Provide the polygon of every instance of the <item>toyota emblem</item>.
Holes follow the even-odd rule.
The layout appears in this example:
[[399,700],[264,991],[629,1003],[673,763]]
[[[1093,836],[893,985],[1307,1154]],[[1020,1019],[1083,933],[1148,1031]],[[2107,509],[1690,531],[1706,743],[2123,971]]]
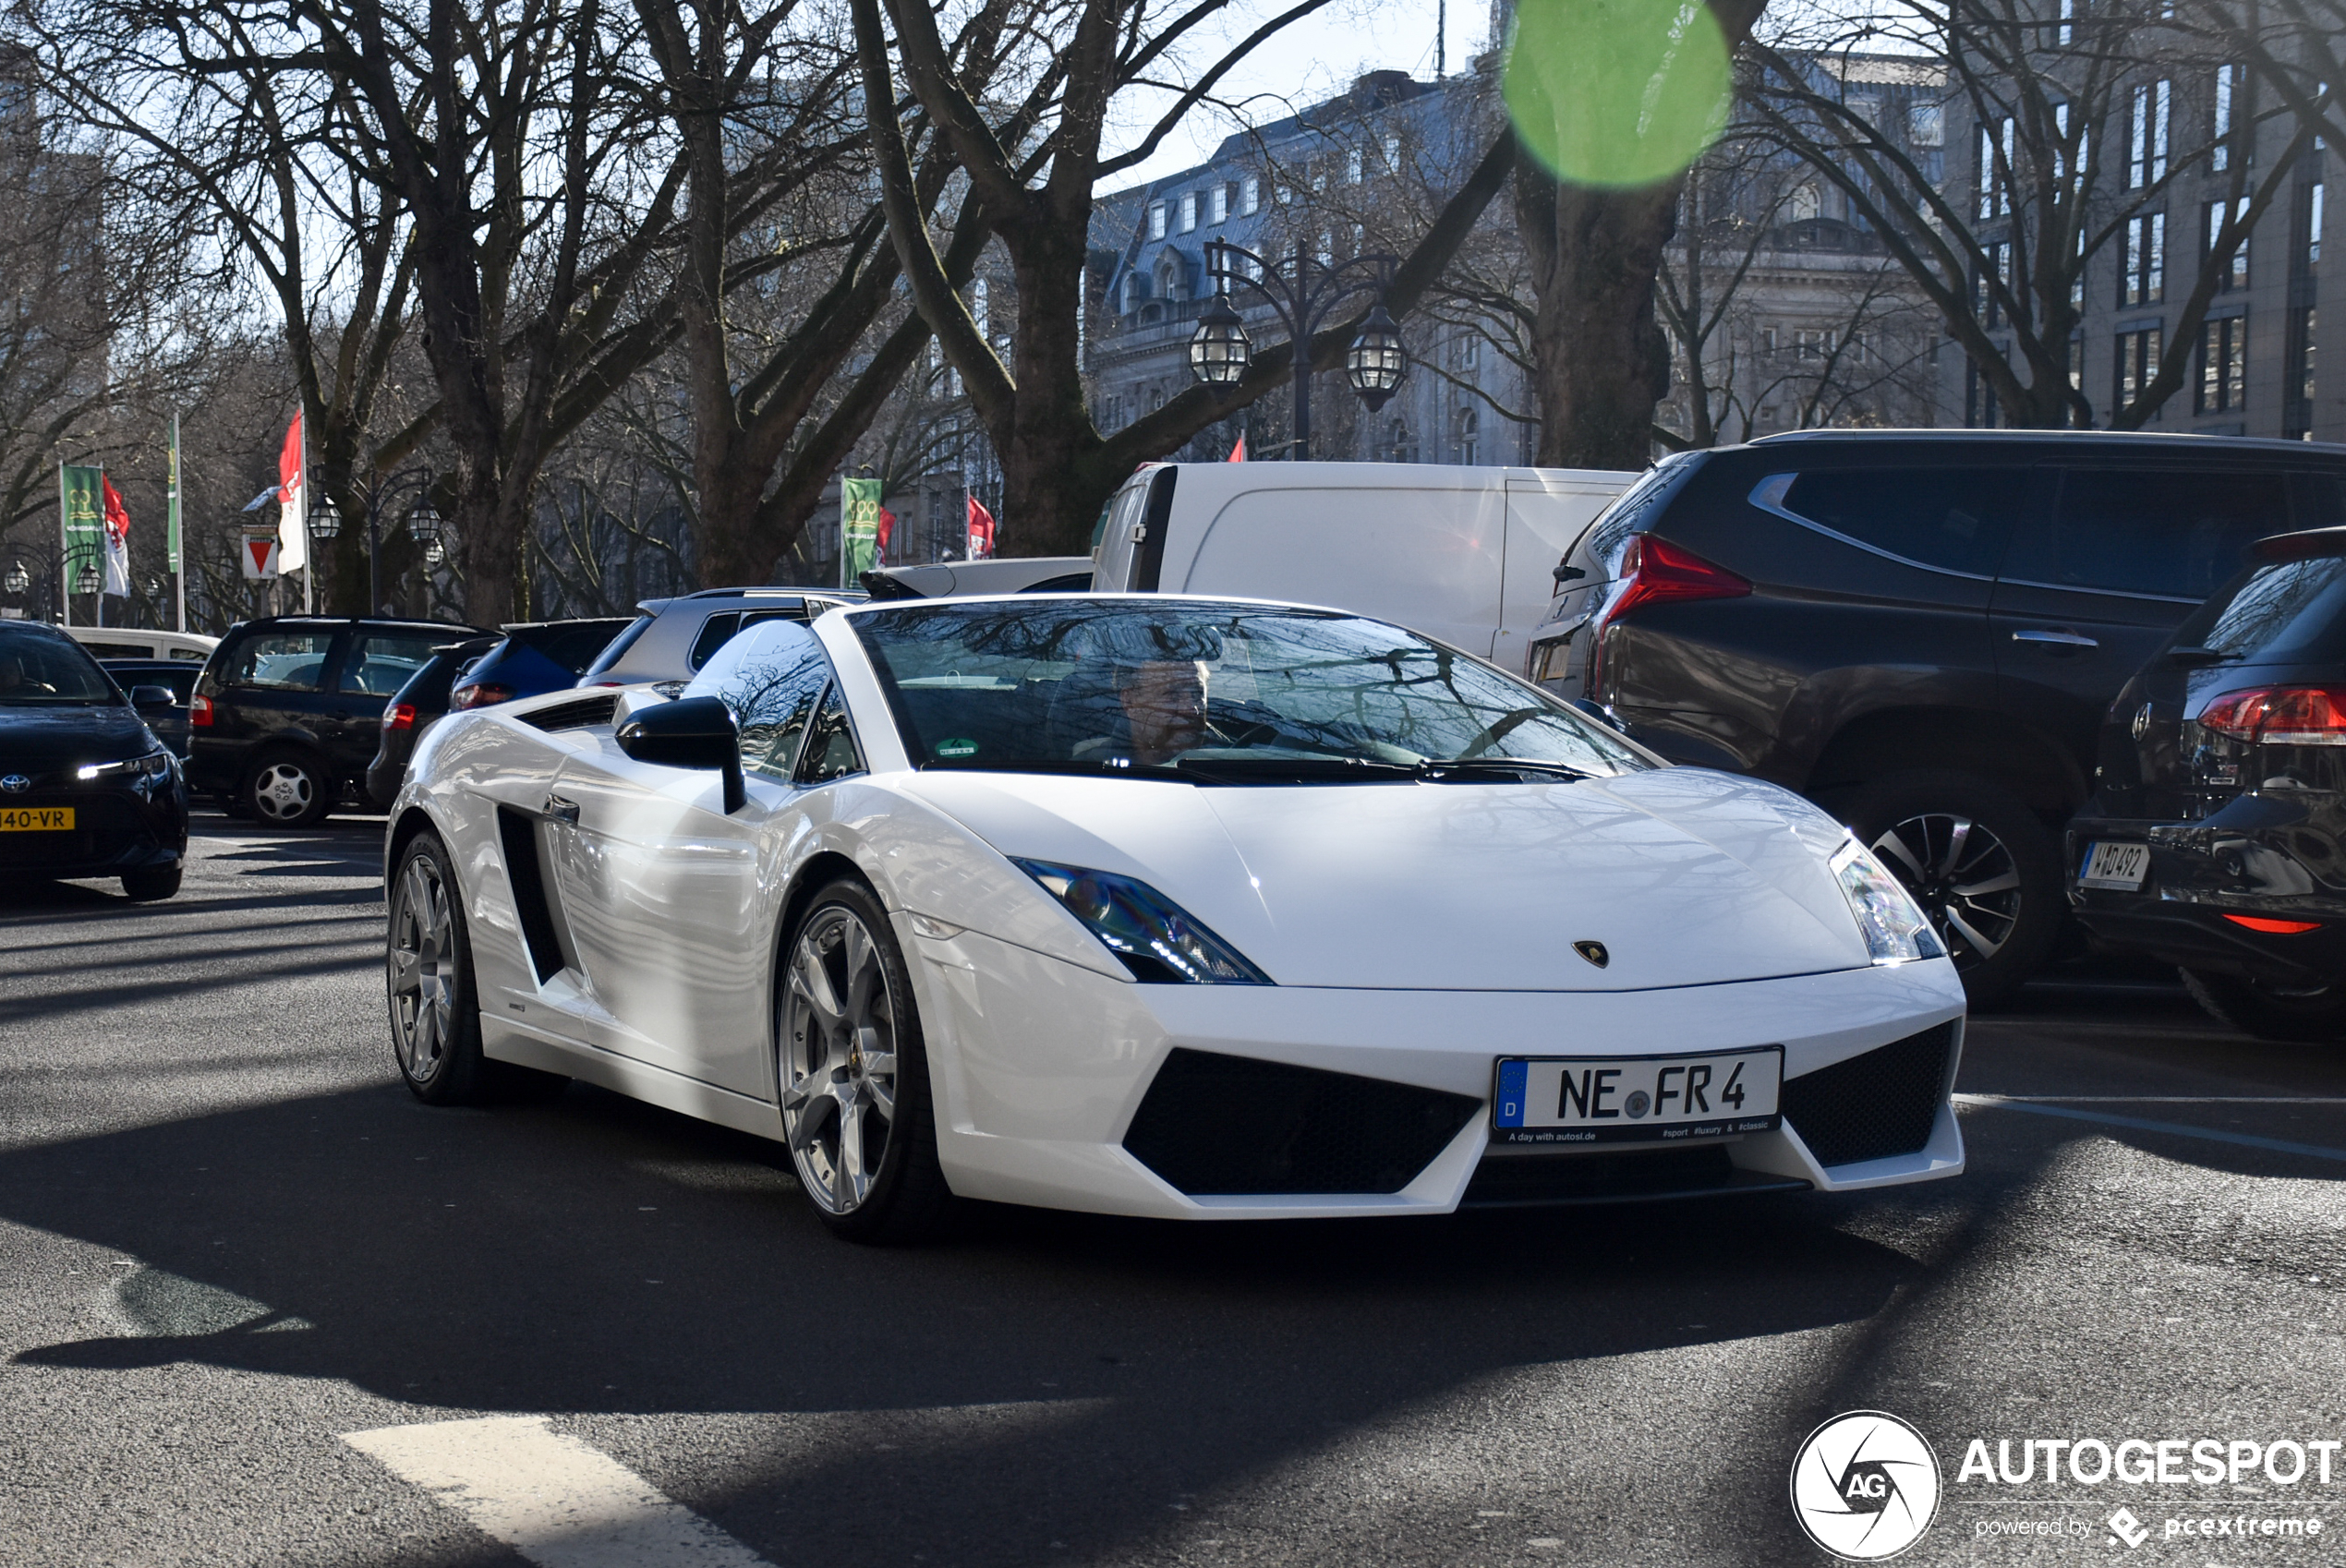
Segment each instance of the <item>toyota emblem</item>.
[[30,790],[32,781],[29,777],[19,774],[10,774],[0,778],[0,790],[11,793],[20,793]]

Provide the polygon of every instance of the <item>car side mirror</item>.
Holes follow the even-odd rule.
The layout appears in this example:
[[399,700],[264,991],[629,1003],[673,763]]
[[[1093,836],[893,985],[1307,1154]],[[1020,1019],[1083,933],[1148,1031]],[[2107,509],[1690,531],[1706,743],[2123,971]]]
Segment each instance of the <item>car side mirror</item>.
[[720,697],[703,696],[663,703],[639,711],[616,730],[615,738],[622,751],[634,760],[659,766],[722,771],[724,783],[723,807],[728,814],[741,808],[746,797],[740,758],[738,730],[732,711]]
[[177,706],[177,699],[171,688],[160,685],[146,684],[134,686],[129,693],[131,706],[140,713],[166,711]]

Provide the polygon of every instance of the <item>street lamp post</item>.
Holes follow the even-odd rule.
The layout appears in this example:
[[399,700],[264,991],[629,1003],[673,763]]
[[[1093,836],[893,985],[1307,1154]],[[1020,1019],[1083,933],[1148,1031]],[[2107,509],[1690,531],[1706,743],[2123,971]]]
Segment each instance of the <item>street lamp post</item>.
[[1328,317],[1365,294],[1376,297],[1346,356],[1346,379],[1372,414],[1380,409],[1405,379],[1409,362],[1397,326],[1383,302],[1399,259],[1386,254],[1363,254],[1335,263],[1320,261],[1300,242],[1287,270],[1238,245],[1217,239],[1206,244],[1206,266],[1216,290],[1190,342],[1189,356],[1193,373],[1211,385],[1228,387],[1241,380],[1253,351],[1240,317],[1228,299],[1231,282],[1251,289],[1267,304],[1290,335],[1293,368],[1293,461],[1310,456],[1310,387],[1312,338]]
[[[381,613],[379,582],[379,556],[381,517],[394,497],[413,488],[417,499],[407,516],[408,533],[422,546],[427,562],[436,566],[444,557],[441,519],[427,499],[434,476],[429,468],[416,466],[394,474],[371,485],[361,483],[356,487],[365,513],[368,546],[368,614]],[[309,530],[316,538],[330,541],[338,536],[341,525],[340,513],[330,499],[323,499],[309,517]]]

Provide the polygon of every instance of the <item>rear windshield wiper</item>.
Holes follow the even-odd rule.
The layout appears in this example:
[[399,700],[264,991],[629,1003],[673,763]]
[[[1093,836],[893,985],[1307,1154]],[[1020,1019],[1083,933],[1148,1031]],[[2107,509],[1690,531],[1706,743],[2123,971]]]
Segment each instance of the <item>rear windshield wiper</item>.
[[1521,781],[1526,774],[1539,778],[1579,781],[1595,776],[1587,770],[1555,761],[1481,756],[1446,761],[1429,761],[1416,765],[1412,770],[1419,778],[1431,782],[1474,781],[1514,778]]

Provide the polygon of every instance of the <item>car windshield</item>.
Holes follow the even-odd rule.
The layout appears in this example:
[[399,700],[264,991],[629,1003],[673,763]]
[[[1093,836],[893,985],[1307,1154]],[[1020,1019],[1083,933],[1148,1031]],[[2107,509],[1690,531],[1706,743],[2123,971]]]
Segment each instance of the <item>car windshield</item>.
[[65,636],[43,629],[0,625],[0,706],[114,706],[124,701],[114,682],[82,649]]
[[919,767],[1185,778],[1198,783],[1333,782],[1418,778],[1459,781],[1611,776],[1651,766],[1641,754],[1577,711],[1469,657],[1387,623],[1343,614],[1216,603],[1051,600],[1015,604],[928,602],[854,616],[853,625],[881,673],[908,751]]

